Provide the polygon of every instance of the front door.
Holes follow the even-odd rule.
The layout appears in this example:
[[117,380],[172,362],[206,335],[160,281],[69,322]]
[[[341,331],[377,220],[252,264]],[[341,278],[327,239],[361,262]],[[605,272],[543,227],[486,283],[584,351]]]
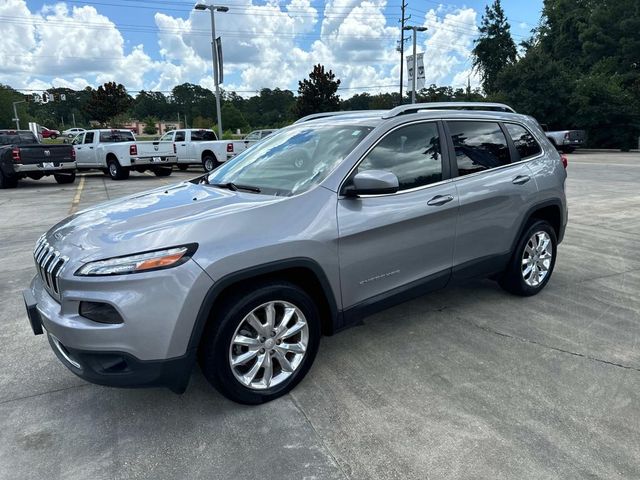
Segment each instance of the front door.
[[435,122],[421,122],[398,127],[386,134],[364,158],[352,174],[370,169],[391,171],[398,177],[400,189],[397,193],[353,198],[342,197],[338,201],[339,257],[344,309],[381,300],[388,294],[399,293],[424,286],[428,288],[444,286],[448,280],[452,263],[458,201],[455,185],[449,178],[441,145],[442,128]]

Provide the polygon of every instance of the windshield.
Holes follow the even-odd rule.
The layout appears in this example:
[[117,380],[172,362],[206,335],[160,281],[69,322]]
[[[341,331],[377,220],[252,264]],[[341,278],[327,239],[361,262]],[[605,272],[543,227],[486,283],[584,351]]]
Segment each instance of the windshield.
[[238,186],[249,186],[259,189],[261,193],[280,196],[288,196],[302,193],[320,182],[366,137],[373,127],[348,125],[317,126],[302,124],[279,131],[226,163],[212,172],[208,178],[209,184],[227,184],[232,183]]
[[100,132],[100,142],[105,143],[130,142],[135,141],[135,139],[132,132],[128,131],[121,131],[117,130],[119,131]]

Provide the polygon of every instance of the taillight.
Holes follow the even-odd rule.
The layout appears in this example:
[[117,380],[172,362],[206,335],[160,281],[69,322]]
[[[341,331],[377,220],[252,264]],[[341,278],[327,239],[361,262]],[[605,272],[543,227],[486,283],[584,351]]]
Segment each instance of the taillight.
[[177,148],[175,143],[173,143],[173,149],[174,153],[177,153]]
[[75,161],[76,159],[76,152],[74,148],[72,148],[71,153],[71,157],[72,161]]
[[21,161],[21,157],[20,148],[16,147],[15,146],[12,150],[12,157],[14,162],[16,163],[20,163]]
[[561,155],[561,160],[564,168],[566,169],[568,165],[568,159],[565,155]]
[[135,144],[131,144],[130,147],[129,152],[131,156],[135,156],[138,154],[137,149],[137,145]]
[[234,148],[233,143],[228,143],[227,146],[227,151],[228,153],[232,153],[234,152]]

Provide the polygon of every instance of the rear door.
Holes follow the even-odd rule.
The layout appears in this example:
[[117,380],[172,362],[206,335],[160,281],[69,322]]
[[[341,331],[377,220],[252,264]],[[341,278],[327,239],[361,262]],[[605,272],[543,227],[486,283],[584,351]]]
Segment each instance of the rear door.
[[537,192],[536,184],[525,160],[521,160],[506,128],[498,122],[481,120],[450,120],[446,122],[449,143],[455,155],[451,167],[460,204],[453,265],[454,278],[463,278],[488,274],[501,271],[509,260],[512,247],[524,217],[527,206],[531,204]]
[[444,286],[448,280],[452,262],[458,201],[455,187],[449,176],[447,155],[441,147],[443,131],[438,122],[430,121],[399,126],[389,132],[369,151],[351,174],[372,169],[391,171],[399,178],[400,190],[394,194],[360,196],[356,198],[340,197],[338,201],[339,256],[344,308],[362,307],[383,299],[386,295],[422,288],[429,289]]

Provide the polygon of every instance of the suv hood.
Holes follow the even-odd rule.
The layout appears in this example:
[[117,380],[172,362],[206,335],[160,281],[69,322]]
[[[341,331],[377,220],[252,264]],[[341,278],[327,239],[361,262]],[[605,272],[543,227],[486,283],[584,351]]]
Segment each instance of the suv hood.
[[[220,226],[215,220],[231,214],[282,201],[285,197],[278,198],[256,194],[225,190],[209,186],[186,182],[172,186],[160,188],[98,205],[69,217],[56,225],[47,234],[47,239],[58,251],[72,259],[91,260],[129,254],[202,241],[197,236],[207,233],[209,237]],[[212,222],[203,227],[202,222]]]

